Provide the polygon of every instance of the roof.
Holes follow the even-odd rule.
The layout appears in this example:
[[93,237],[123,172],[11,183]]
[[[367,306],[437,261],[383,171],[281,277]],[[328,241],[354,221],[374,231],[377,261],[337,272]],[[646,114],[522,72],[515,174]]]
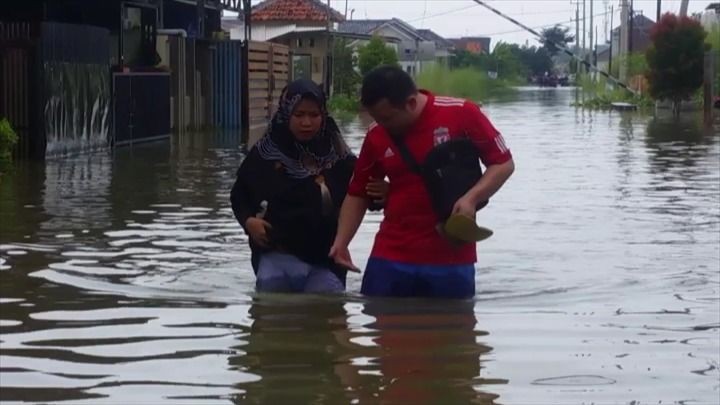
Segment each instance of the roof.
[[[655,23],[654,21],[647,17],[642,14],[636,14],[633,19],[633,31],[642,30],[649,30]],[[619,26],[615,28],[614,27],[613,32],[619,32],[621,26]]]
[[418,29],[417,31],[425,40],[434,42],[438,48],[446,49],[451,48],[455,45],[452,42],[439,35],[433,31],[429,29]]
[[[473,52],[481,52],[490,53],[490,45],[491,39],[488,37],[461,37],[463,38],[449,39],[454,45],[457,49],[461,49]],[[477,44],[480,44],[480,49],[477,49]]]
[[339,23],[338,30],[340,32],[355,34],[367,35],[382,25],[386,23],[391,20],[383,19],[385,20],[354,20],[344,21]]
[[358,34],[371,34],[375,31],[384,26],[392,26],[409,36],[419,40],[426,40],[413,26],[397,18],[391,18],[393,19],[373,20],[354,20],[341,22],[337,31]]
[[[252,7],[251,14],[253,21],[302,21],[325,22],[328,20],[328,6],[319,0],[266,0]],[[344,21],[344,16],[335,9],[330,8],[330,20],[334,22],[339,22]]]

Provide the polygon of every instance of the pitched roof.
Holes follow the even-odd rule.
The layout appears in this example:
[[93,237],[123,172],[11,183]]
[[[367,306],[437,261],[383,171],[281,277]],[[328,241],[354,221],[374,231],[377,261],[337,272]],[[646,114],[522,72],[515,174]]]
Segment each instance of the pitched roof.
[[358,34],[371,34],[376,30],[383,26],[394,26],[397,30],[402,32],[411,37],[421,40],[425,40],[413,26],[397,18],[391,18],[393,19],[371,20],[354,20],[341,22],[337,31]]
[[344,21],[340,23],[339,22],[338,31],[341,32],[356,34],[369,34],[376,29],[391,20],[383,19],[385,20],[356,20]]
[[[656,23],[651,19],[642,14],[636,14],[633,18],[633,31],[644,30],[649,30]],[[613,32],[619,32],[621,27],[619,26],[615,28],[614,27]]]
[[435,42],[436,46],[440,48],[451,48],[454,46],[452,42],[439,35],[433,31],[429,29],[417,29],[417,31],[425,40]]
[[[252,21],[305,21],[322,22],[328,20],[328,6],[319,0],[266,0],[251,8]],[[330,20],[334,22],[339,22],[344,21],[344,16],[335,9],[330,8]]]

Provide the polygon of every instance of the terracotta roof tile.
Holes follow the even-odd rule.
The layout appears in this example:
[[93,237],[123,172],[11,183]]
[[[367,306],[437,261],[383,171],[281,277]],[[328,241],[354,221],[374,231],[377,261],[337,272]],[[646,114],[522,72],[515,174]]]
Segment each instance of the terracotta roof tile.
[[[252,21],[309,21],[320,22],[327,21],[327,5],[319,0],[266,0],[252,8]],[[339,22],[344,20],[343,15],[334,9],[330,8],[330,19],[335,22]]]

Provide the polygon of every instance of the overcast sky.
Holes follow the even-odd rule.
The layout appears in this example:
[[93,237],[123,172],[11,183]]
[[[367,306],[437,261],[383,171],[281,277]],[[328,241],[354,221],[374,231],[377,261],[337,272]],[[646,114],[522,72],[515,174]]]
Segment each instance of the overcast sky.
[[[353,19],[384,19],[396,17],[406,21],[417,28],[429,28],[446,37],[473,36],[491,36],[493,45],[500,40],[508,42],[523,43],[529,40],[533,44],[532,35],[475,3],[471,0],[347,0],[348,19],[353,8]],[[561,23],[571,28],[574,36],[575,28],[575,5],[569,0],[489,0],[488,3],[502,12],[533,28]],[[620,0],[594,0],[594,24],[597,28],[601,44],[605,37],[605,19],[609,27],[610,19],[609,9],[611,5],[615,8],[614,26],[618,25]],[[634,7],[637,13],[642,13],[655,21],[657,0],[634,0]],[[689,13],[702,11],[712,1],[706,0],[689,0]],[[662,0],[663,12],[679,12],[681,0]],[[346,0],[331,0],[331,6],[344,14]],[[586,0],[587,25],[589,31],[590,0]],[[582,19],[582,0],[580,0],[580,14]],[[261,0],[252,0],[253,5]]]

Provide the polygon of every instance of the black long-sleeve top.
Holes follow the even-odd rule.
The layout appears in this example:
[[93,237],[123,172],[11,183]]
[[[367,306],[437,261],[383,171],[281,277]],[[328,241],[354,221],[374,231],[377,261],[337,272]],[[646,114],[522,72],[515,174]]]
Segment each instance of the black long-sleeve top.
[[[328,255],[336,234],[337,222],[339,210],[345,197],[356,159],[350,155],[338,161],[330,168],[323,171],[320,175],[299,179],[291,178],[286,175],[284,168],[280,162],[263,159],[254,147],[243,162],[237,173],[237,178],[231,192],[232,209],[237,220],[244,228],[248,218],[257,215],[261,210],[261,201],[267,201],[267,209],[264,219],[273,227],[269,234],[271,245],[267,250],[250,240],[253,270],[256,272],[262,254],[270,251],[281,251],[295,256],[306,263],[328,267],[345,282],[345,271],[337,268]],[[320,180],[325,182],[332,200],[332,209],[330,214],[323,215]]]

